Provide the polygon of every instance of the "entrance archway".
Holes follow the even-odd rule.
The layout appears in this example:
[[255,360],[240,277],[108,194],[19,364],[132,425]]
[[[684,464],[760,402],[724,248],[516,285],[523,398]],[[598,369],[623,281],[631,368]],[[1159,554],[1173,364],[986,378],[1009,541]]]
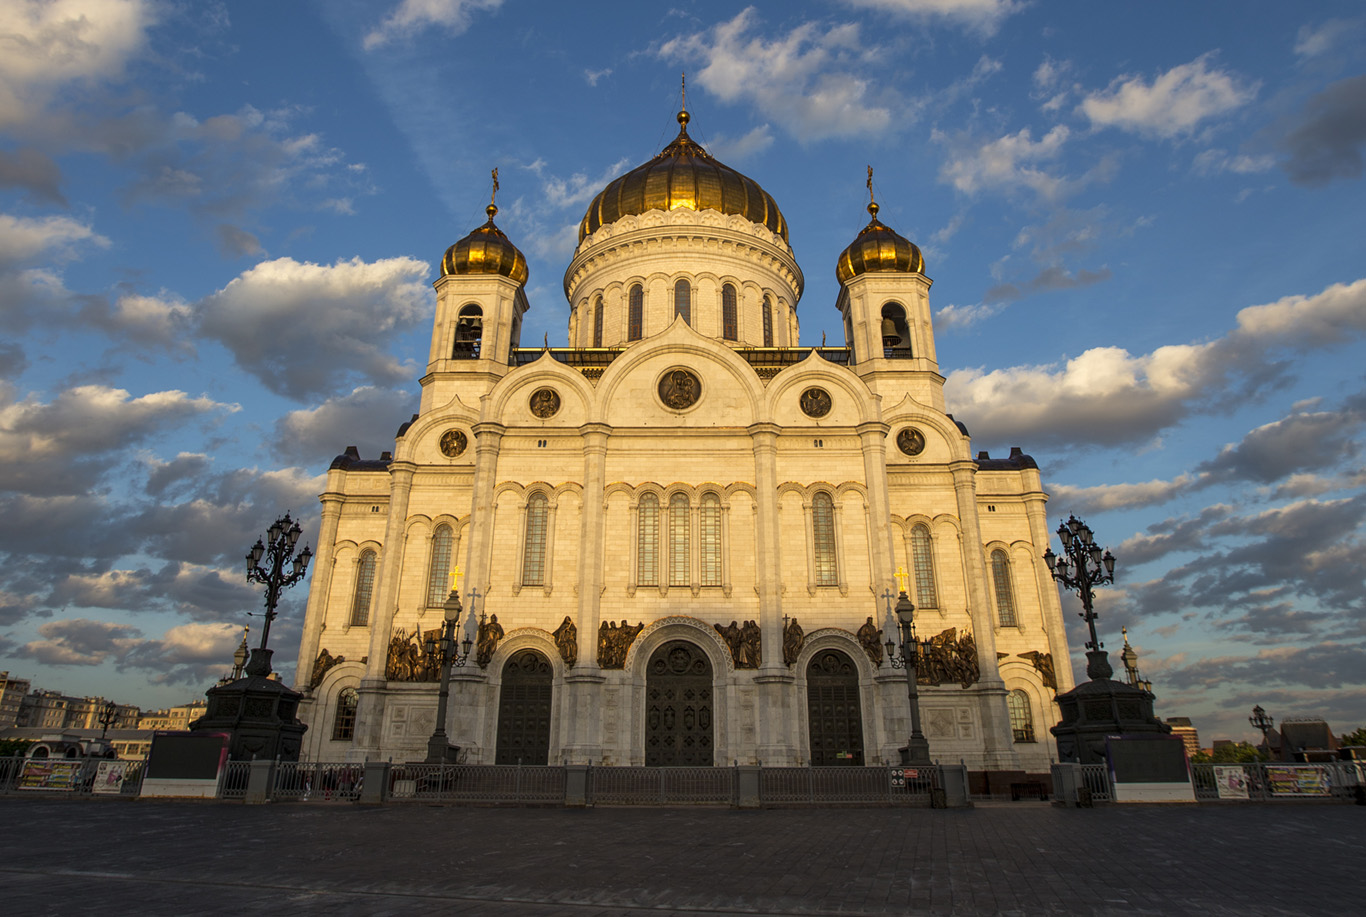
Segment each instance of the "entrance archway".
[[651,654],[647,666],[645,726],[645,766],[714,766],[713,672],[708,656],[697,646],[682,639],[664,643]]
[[864,761],[858,669],[849,656],[837,650],[821,650],[813,656],[807,668],[808,708],[810,746],[810,761],[813,766],[862,766]]
[[497,729],[495,763],[501,765],[544,765],[548,763],[553,687],[553,670],[547,658],[538,651],[527,649],[513,654],[503,667]]

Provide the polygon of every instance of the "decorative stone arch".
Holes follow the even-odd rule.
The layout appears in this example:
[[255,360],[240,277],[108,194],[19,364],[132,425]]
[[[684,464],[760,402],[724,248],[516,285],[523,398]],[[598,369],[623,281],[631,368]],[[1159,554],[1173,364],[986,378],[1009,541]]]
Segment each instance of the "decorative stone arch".
[[755,487],[751,484],[744,482],[737,482],[725,486],[725,495],[728,499],[736,494],[743,493],[750,497],[751,501],[757,503],[757,492]]
[[841,653],[852,660],[858,675],[858,698],[864,763],[869,764],[876,755],[875,708],[876,690],[874,679],[876,671],[855,635],[841,628],[822,628],[809,633],[793,666],[795,678],[794,688],[801,715],[797,716],[799,757],[810,763],[811,753],[811,714],[809,703],[808,669],[813,659],[820,653],[833,650]]
[[1000,661],[999,670],[1008,699],[1011,691],[1021,690],[1028,700],[1034,735],[1034,743],[1044,745],[1048,743],[1048,728],[1057,722],[1053,693],[1043,686],[1041,677],[1031,664],[1024,660],[1011,657]]
[[647,626],[635,639],[628,651],[624,667],[635,684],[644,687],[646,674],[645,666],[654,650],[670,640],[681,639],[696,643],[708,656],[713,668],[715,682],[718,688],[735,675],[734,662],[729,648],[711,624],[690,616],[672,615],[658,619]]
[[847,481],[836,486],[834,490],[834,496],[841,500],[849,494],[853,494],[859,497],[862,502],[864,510],[868,508],[868,500],[867,491],[865,485],[859,482],[853,481]]
[[[504,377],[484,399],[483,417],[502,418],[510,416],[509,407],[515,398],[529,396],[535,389],[553,383],[561,396],[560,412],[542,422],[548,425],[563,423],[563,418],[577,414],[583,418],[572,421],[573,425],[600,420],[592,385],[582,374],[554,360],[547,351],[535,361]],[[578,411],[573,411],[567,401],[571,395],[578,401]]]
[[797,398],[805,388],[817,384],[836,390],[858,411],[856,419],[849,420],[842,410],[833,410],[823,421],[841,415],[841,424],[852,426],[881,420],[877,411],[877,398],[862,380],[850,370],[832,363],[816,353],[814,347],[810,354],[799,363],[785,369],[774,377],[765,391],[766,409],[770,416],[775,416],[784,401]]
[[359,689],[367,667],[358,660],[349,659],[330,668],[312,695],[314,699],[310,730],[313,734],[311,743],[314,760],[329,760],[325,749],[339,747],[343,744],[352,744],[347,740],[332,740],[340,692],[346,688]]
[[581,486],[574,484],[564,484],[553,486],[542,480],[525,485],[515,482],[503,482],[496,486],[492,502],[495,512],[501,496],[509,493],[517,495],[518,533],[516,567],[510,591],[514,596],[518,595],[524,586],[525,549],[527,541],[527,509],[532,498],[539,494],[547,497],[547,514],[543,562],[544,572],[540,586],[547,597],[553,593],[553,572],[556,520],[560,496],[564,493],[571,491],[581,495]]
[[[480,421],[478,411],[468,407],[456,397],[446,404],[421,416],[410,424],[401,437],[397,437],[394,451],[395,461],[415,461],[414,455],[421,443],[426,442],[429,437],[453,425],[471,428]],[[473,463],[474,450],[472,442],[465,454],[451,461],[455,464]]]
[[551,662],[555,686],[562,685],[567,669],[555,643],[552,634],[539,627],[521,627],[508,632],[499,642],[487,668],[488,685],[496,686],[501,685],[503,667],[511,656],[523,649],[537,649]]
[[805,672],[813,656],[819,652],[832,649],[839,650],[852,657],[859,671],[860,685],[872,685],[874,677],[877,673],[856,635],[844,629],[831,627],[819,629],[807,634],[801,651],[793,666],[798,685],[805,685]]
[[[1009,543],[997,539],[986,542],[981,548],[984,567],[988,580],[988,589],[992,618],[991,622],[994,628],[1011,627],[1024,631],[1020,599],[1020,579],[1016,555]],[[993,555],[999,551],[1005,555],[1007,576],[1014,623],[1003,625]]]

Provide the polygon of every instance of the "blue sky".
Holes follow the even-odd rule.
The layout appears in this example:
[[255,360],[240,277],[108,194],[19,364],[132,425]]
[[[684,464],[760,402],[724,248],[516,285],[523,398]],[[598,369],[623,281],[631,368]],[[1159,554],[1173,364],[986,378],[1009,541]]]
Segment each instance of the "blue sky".
[[[260,593],[243,580],[241,556],[279,511],[302,513],[312,541],[323,471],[347,444],[375,457],[415,407],[442,251],[483,220],[490,168],[500,168],[499,224],[529,257],[527,342],[565,343],[567,314],[561,283],[584,207],[605,182],[653,155],[676,132],[680,71],[687,70],[692,136],[770,190],[783,209],[808,286],[799,308],[803,343],[840,342],[834,260],[866,221],[865,165],[873,165],[881,218],[924,249],[949,407],[992,455],[1020,445],[1043,466],[1053,520],[1081,514],[1119,557],[1119,581],[1102,595],[1100,625],[1112,651],[1126,623],[1166,715],[1192,715],[1204,739],[1252,736],[1245,717],[1255,702],[1276,716],[1323,714],[1338,729],[1366,723],[1366,502],[1362,448],[1366,408],[1366,257],[1362,158],[1366,140],[1366,19],[1357,3],[1092,4],[1006,0],[834,0],[806,3],[578,4],[490,0],[179,3],[162,0],[11,0],[0,12],[0,544],[0,666],[41,686],[153,706],[191,699],[222,671]],[[292,658],[305,591],[298,586],[276,625],[278,660]]]

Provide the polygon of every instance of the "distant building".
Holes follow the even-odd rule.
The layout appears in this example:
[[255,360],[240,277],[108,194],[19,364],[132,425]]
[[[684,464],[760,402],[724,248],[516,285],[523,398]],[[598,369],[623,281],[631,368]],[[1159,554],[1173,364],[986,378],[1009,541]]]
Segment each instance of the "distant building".
[[1198,732],[1189,717],[1169,717],[1165,719],[1166,724],[1172,727],[1172,735],[1179,737],[1183,740],[1188,756],[1193,756],[1200,751]]
[[11,677],[9,672],[0,672],[0,729],[17,726],[23,700],[30,690],[31,684],[29,680]]
[[148,712],[141,715],[137,724],[139,730],[167,730],[188,731],[190,722],[204,715],[206,711],[206,701],[195,701],[188,704]]
[[[100,716],[110,702],[106,698],[98,696],[77,697],[65,695],[58,691],[36,690],[22,697],[15,725],[53,730],[74,729],[82,730],[101,729]],[[115,714],[109,728],[134,728],[141,712],[135,705],[114,704]]]
[[1273,728],[1267,731],[1264,741],[1257,746],[1267,754],[1271,760],[1290,762],[1328,761],[1339,759],[1339,743],[1326,722],[1317,716],[1287,718],[1283,720],[1279,730]]

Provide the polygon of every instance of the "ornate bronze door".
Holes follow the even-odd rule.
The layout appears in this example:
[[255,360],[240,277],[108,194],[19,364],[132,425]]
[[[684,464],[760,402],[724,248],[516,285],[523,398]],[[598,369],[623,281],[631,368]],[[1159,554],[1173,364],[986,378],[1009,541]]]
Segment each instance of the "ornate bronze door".
[[514,654],[506,663],[503,669],[497,731],[495,764],[544,765],[548,763],[551,715],[553,670],[545,656],[534,650],[524,650]]
[[810,761],[813,766],[833,766],[838,765],[861,766],[864,762],[858,670],[852,660],[841,651],[827,650],[816,653],[807,668],[810,746]]
[[650,766],[714,766],[713,695],[712,669],[708,658],[699,647],[684,641],[672,641],[658,648],[650,657],[647,669],[645,727],[645,765]]

